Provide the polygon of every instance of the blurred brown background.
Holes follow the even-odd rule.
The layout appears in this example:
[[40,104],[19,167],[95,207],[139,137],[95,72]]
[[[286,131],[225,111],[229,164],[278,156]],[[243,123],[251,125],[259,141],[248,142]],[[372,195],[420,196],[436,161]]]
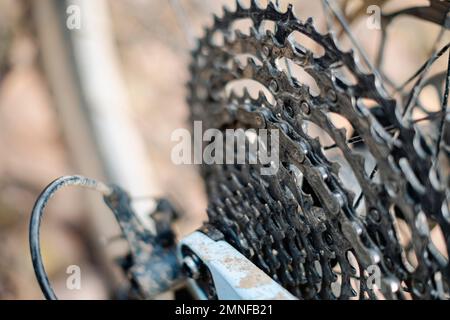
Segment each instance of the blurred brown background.
[[[0,299],[38,299],[42,297],[33,273],[28,248],[28,225],[30,212],[37,196],[48,183],[57,177],[67,174],[82,173],[75,162],[61,121],[54,90],[46,72],[44,51],[39,36],[39,27],[35,14],[38,6],[48,1],[0,0]],[[126,95],[128,115],[145,144],[146,156],[153,172],[153,184],[161,195],[167,195],[177,203],[185,214],[176,225],[180,236],[196,229],[205,218],[206,201],[201,181],[194,166],[174,166],[170,160],[171,147],[170,134],[176,128],[187,127],[188,109],[185,101],[189,59],[190,36],[201,36],[201,27],[211,23],[211,13],[220,14],[222,3],[234,7],[233,1],[174,1],[150,0],[108,0],[106,5],[112,26],[111,30]],[[47,269],[57,294],[63,298],[108,298],[108,289],[104,274],[105,262],[100,260],[97,248],[110,253],[110,248],[118,245],[107,240],[109,236],[102,230],[91,226],[90,216],[95,215],[84,204],[85,195],[75,190],[64,190],[52,201],[46,213],[42,230],[42,247]],[[414,72],[428,57],[439,28],[434,25],[409,18],[401,18],[390,28],[391,34],[383,69],[395,81],[401,82]],[[354,30],[358,39],[373,60],[380,31],[367,29],[364,18],[355,21]],[[320,31],[326,31],[320,1],[306,1],[294,0],[296,11],[301,19],[313,16]],[[67,265],[78,264],[82,270],[82,289],[73,291],[65,289]],[[392,1],[398,5],[427,2],[423,1]],[[438,61],[431,71],[445,68],[443,61]],[[437,107],[438,103],[431,91],[427,99]],[[350,48],[349,40],[344,38],[342,46]],[[286,8],[288,1],[281,1],[281,6]],[[113,216],[105,218],[114,225]],[[363,1],[354,1],[356,6]]]

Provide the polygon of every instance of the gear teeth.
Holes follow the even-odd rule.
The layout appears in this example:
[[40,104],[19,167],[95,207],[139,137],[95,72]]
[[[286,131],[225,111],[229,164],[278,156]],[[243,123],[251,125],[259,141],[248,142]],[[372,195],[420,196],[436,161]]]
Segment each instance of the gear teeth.
[[260,104],[266,104],[265,94],[264,94],[262,90],[260,90],[258,91],[258,95],[257,102]]
[[250,57],[247,61],[247,63],[245,66],[241,66],[239,71],[243,77],[250,78],[255,74],[258,67],[257,67],[256,63],[254,63]]
[[231,175],[232,181],[234,185],[238,190],[243,188],[244,187],[239,181],[236,175],[237,174],[231,173]]
[[305,26],[308,28],[314,27],[314,22],[312,17],[308,17],[305,23]]
[[248,57],[247,60],[247,64],[251,66],[253,70],[256,70],[258,67],[254,58],[250,57]]
[[234,41],[233,36],[234,34],[231,32],[226,32],[228,33],[224,34],[224,41],[225,45],[229,46],[233,44]]
[[[237,203],[243,202],[244,200],[244,198],[242,192],[240,190],[236,190],[235,192],[237,196],[237,201],[238,199]],[[239,208],[238,206],[237,208]]]
[[266,34],[265,34],[270,40],[271,38],[272,43],[276,43],[275,40],[275,35],[277,31],[278,26],[276,24],[275,26],[275,30],[273,31],[269,29],[270,30],[266,30]]
[[254,26],[250,27],[250,36],[255,38],[257,39],[259,38],[259,34],[258,29],[259,31],[259,25],[258,27],[256,26],[252,27]]
[[255,217],[258,218],[262,215],[261,214],[257,208],[253,205],[251,207],[253,211]]
[[224,210],[225,209],[219,206],[218,207],[217,205],[216,210],[218,214],[218,215],[226,217],[227,216]]
[[213,22],[215,27],[219,26],[221,23],[221,21],[223,21],[215,12],[213,15]]
[[261,9],[259,3],[259,1],[257,0],[251,0],[250,3],[250,10],[252,11],[256,11]]
[[227,16],[231,15],[232,11],[231,10],[227,5],[223,5],[222,7],[223,17],[224,18],[229,17]]
[[321,145],[320,140],[318,137],[316,137],[312,139],[316,145],[318,149],[319,148],[320,148]]
[[[242,65],[241,61],[236,58],[233,58],[229,72],[230,74],[234,73],[238,73],[240,75],[244,73],[247,66],[248,65]],[[225,70],[223,71],[227,71],[229,70]]]
[[243,97],[244,101],[252,98],[251,97],[251,96],[249,92],[247,87],[244,87],[243,92]]
[[[311,63],[317,68],[321,68],[320,72],[326,71],[329,67],[338,61],[342,61],[351,71],[362,85],[359,86],[360,90],[358,91],[358,86],[350,87],[349,89],[345,88],[354,98],[367,98],[366,96],[372,97],[373,99],[382,104],[386,112],[394,111],[395,105],[392,100],[387,100],[379,89],[376,79],[373,75],[367,75],[362,73],[360,66],[356,63],[355,56],[353,51],[343,52],[337,47],[337,43],[334,39],[332,35],[328,33],[324,35],[319,34],[314,28],[313,21],[309,19],[303,24],[299,21],[290,21],[289,15],[293,14],[293,10],[288,8],[286,12],[281,12],[279,8],[275,8],[272,2],[270,2],[265,12],[253,1],[250,6],[252,9],[244,8],[243,5],[239,6],[240,2],[238,0],[235,13],[224,10],[223,18],[214,18],[214,30],[223,31],[228,30],[233,20],[250,17],[257,28],[260,22],[267,18],[276,21],[276,32],[275,34],[269,30],[266,33],[268,39],[264,39],[264,43],[268,43],[268,45],[278,49],[281,54],[285,53],[283,46],[287,47],[286,40],[293,31],[301,31],[296,29],[306,29],[303,33],[321,45],[326,48],[324,56],[314,60],[314,64],[306,59],[312,59],[312,55],[308,56],[308,50],[303,56],[289,43],[290,47],[287,51],[286,56],[292,52],[293,60],[300,65],[302,60],[306,64]],[[295,97],[292,98],[295,103],[299,103],[302,96],[304,87],[298,89],[285,83],[285,78],[289,80],[289,77],[283,72],[281,72],[275,68],[271,68],[271,64],[274,60],[270,60],[262,67],[258,66],[254,63],[247,61],[247,65],[242,66],[238,63],[234,62],[229,71],[225,66],[223,70],[219,69],[219,64],[215,65],[216,71],[225,71],[227,82],[235,79],[244,78],[244,76],[259,77],[259,80],[271,77],[276,80],[279,87],[278,91],[287,94],[291,94]],[[387,165],[395,170],[398,165],[398,159],[393,156],[385,145],[387,143],[400,143],[401,140],[391,139],[389,135],[384,136],[383,130],[375,130],[382,139],[378,143],[377,148],[381,148],[379,152],[383,156],[389,156],[391,162]],[[263,186],[263,182],[261,179],[257,193],[255,189],[254,194],[259,193],[259,197],[266,199],[266,205],[261,211],[261,216],[270,215],[270,209],[274,209],[275,206],[274,201],[279,198],[275,196],[271,192],[267,193]],[[311,148],[310,156],[304,166],[313,167],[322,162],[321,153],[318,146],[320,147],[320,139],[315,139],[309,144],[316,149]],[[217,53],[224,54],[220,48],[209,48],[209,43],[206,41],[202,41],[194,52],[204,56],[208,54],[213,55]],[[263,37],[262,32],[251,27],[250,36],[240,33],[239,40],[250,42],[241,48],[249,48],[253,49],[252,37],[259,37],[258,41]],[[358,118],[362,118],[368,124],[368,128],[373,129],[378,122],[375,118],[371,118],[369,113],[365,112],[367,108],[361,108],[362,112],[356,112],[352,111]],[[364,167],[364,157],[353,153],[352,160],[360,166]],[[426,179],[431,181],[431,186],[426,187],[430,189],[430,193],[439,186],[442,186],[442,182],[434,181],[431,177]],[[218,206],[217,212],[212,212],[215,210],[209,210],[208,215],[211,211],[211,217],[217,216],[219,214],[230,215],[229,210],[225,209],[226,213]],[[306,196],[301,200],[309,206],[314,206],[317,200],[310,196]],[[317,212],[309,212],[309,210],[299,206],[299,211],[302,216],[314,216]],[[249,93],[244,91],[244,98],[237,98],[241,101],[248,99],[252,100],[248,104],[254,105],[255,99],[251,98]],[[420,153],[419,146],[413,145],[408,141],[404,140],[407,147],[415,149],[415,153]],[[269,243],[269,236],[265,233],[260,225],[260,237]],[[195,74],[202,70],[202,66],[198,65],[196,67],[195,63],[200,64],[196,60],[192,69]],[[390,120],[395,127],[400,127],[402,133],[404,130],[398,122],[400,118],[396,120]],[[337,163],[327,164],[331,166],[331,172],[336,173],[336,178],[339,170],[335,170]],[[347,135],[341,129],[337,134],[342,139]],[[261,92],[258,92],[257,102],[261,103]],[[206,39],[211,38],[214,34],[212,31],[207,34]],[[239,192],[237,196],[241,201],[244,193]],[[369,237],[368,239],[363,239],[366,247],[367,241],[371,242],[373,240]],[[267,268],[268,272],[273,273],[273,265]],[[356,236],[359,236],[364,232],[365,226],[361,225],[361,233]],[[315,235],[318,229],[314,227],[311,232]],[[203,101],[195,101],[195,108]],[[255,188],[250,184],[246,188],[250,190]],[[299,221],[295,221],[303,228],[308,228],[304,226]],[[237,226],[233,225],[233,232],[237,232]],[[420,138],[412,140],[421,144]],[[233,90],[230,95],[230,101],[235,93]],[[280,277],[286,279],[282,272],[280,270]],[[225,42],[228,44],[233,43],[225,38]],[[194,91],[195,87],[191,82],[190,87]],[[202,48],[207,48],[208,52],[202,52]],[[257,255],[258,259],[263,263],[261,256]],[[304,256],[313,257],[309,252]],[[272,111],[264,107],[262,111]],[[410,166],[416,165],[409,160]],[[266,118],[272,118],[270,112]],[[242,216],[242,210],[236,213]],[[412,214],[418,212],[413,208]],[[201,83],[199,78],[194,81]],[[246,171],[244,176],[251,174]],[[193,94],[191,101],[195,98],[195,94]],[[408,137],[414,137],[410,134],[405,136]],[[231,48],[238,48],[239,42],[236,46]],[[342,194],[343,197],[350,198],[344,194]],[[354,238],[358,241],[363,238]],[[397,115],[393,116],[394,112],[392,112],[392,117],[397,117]],[[380,186],[376,191],[382,190]],[[316,106],[316,101],[311,104]],[[265,254],[271,254],[268,250]],[[321,97],[317,97],[319,102]],[[313,154],[317,151],[317,156]],[[347,287],[345,292],[349,291]],[[268,246],[266,249],[272,248]],[[387,147],[392,148],[392,145]],[[322,225],[325,229],[325,224]],[[276,229],[276,226],[271,227]],[[286,43],[279,43],[283,41]],[[333,192],[336,190],[332,188]],[[236,233],[234,237],[237,238]],[[276,53],[271,56],[275,56]],[[337,108],[338,106],[332,106]],[[418,171],[418,177],[420,176]],[[371,247],[369,244],[367,247]],[[391,248],[395,248],[393,245]]]
[[234,33],[236,37],[241,39],[245,39],[245,35],[240,29],[236,29],[235,31],[234,29]]
[[237,13],[241,12],[245,12],[243,11],[247,10],[242,2],[242,0],[236,0],[236,11]]
[[233,101],[238,99],[238,95],[236,93],[234,89],[231,89],[229,97],[230,101]]
[[294,18],[296,18],[292,15],[294,15],[294,5],[291,3],[289,3],[287,7],[287,11],[285,13],[292,16]]
[[283,13],[280,7],[275,5],[273,2],[274,1],[269,1],[267,8],[268,13],[271,14],[275,14],[282,15]]
[[229,198],[233,196],[233,193],[231,191],[225,184],[221,183],[220,186],[221,190],[227,195],[227,198],[225,200],[225,205],[227,205],[227,200],[230,201]]
[[203,26],[203,30],[204,36],[202,40],[201,39],[202,43],[204,41],[202,44],[202,47],[206,47],[205,43],[207,44],[211,44],[212,36],[212,29],[209,28],[205,26],[204,28]]
[[[228,197],[226,197],[224,203],[225,201],[225,205],[228,209],[233,207],[233,203],[231,199]],[[232,197],[232,194],[231,195]]]

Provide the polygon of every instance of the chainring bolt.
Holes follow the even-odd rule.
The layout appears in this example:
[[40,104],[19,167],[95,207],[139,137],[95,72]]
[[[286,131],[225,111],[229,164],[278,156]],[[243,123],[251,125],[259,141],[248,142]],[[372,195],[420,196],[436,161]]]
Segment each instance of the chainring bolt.
[[270,91],[277,92],[279,88],[278,84],[275,80],[271,80],[269,87],[272,90]]
[[302,112],[306,115],[309,115],[310,113],[310,108],[309,104],[305,101],[301,103],[301,108]]
[[381,217],[380,212],[376,209],[374,208],[369,211],[371,220],[378,223],[379,221],[380,223]]

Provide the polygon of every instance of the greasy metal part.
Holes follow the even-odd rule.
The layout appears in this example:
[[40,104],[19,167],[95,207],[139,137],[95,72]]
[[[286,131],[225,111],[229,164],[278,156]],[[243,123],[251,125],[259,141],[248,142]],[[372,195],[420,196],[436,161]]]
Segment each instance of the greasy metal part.
[[[450,221],[445,200],[449,177],[441,177],[433,165],[431,148],[413,123],[403,122],[396,101],[386,96],[372,74],[363,74],[351,53],[340,51],[331,34],[320,34],[314,28],[312,19],[302,22],[296,18],[291,5],[284,13],[271,2],[264,8],[252,0],[249,8],[237,1],[235,11],[224,8],[222,17],[215,16],[213,26],[206,29],[197,49],[193,51],[189,100],[192,120],[203,120],[203,129],[236,127],[280,129],[280,169],[275,176],[259,176],[259,165],[203,165],[202,170],[209,196],[208,223],[222,232],[227,241],[298,298],[309,299],[349,299],[357,294],[360,299],[376,299],[375,291],[367,286],[367,268],[375,264],[381,271],[381,292],[384,297],[403,299],[407,293],[416,299],[448,298],[450,269],[447,259],[435,250],[429,235],[429,224],[438,224],[444,235],[448,253],[450,245]],[[339,177],[340,165],[328,159],[318,139],[312,139],[304,128],[307,122],[312,122],[329,135],[343,154],[360,186],[364,197],[364,215],[356,212],[354,193],[343,186]],[[366,171],[366,159],[348,144],[345,130],[336,128],[330,118],[331,112],[348,119],[366,151],[376,160],[376,170]],[[235,80],[252,79],[265,87],[273,98],[271,103],[262,91],[255,99],[244,89],[244,95],[226,94],[225,87]],[[278,61],[286,58],[309,74],[321,89],[318,95],[311,94],[309,88],[279,67]],[[400,244],[397,223],[400,218],[411,231],[412,250],[418,259],[414,269],[405,259],[406,251]],[[323,48],[324,54],[319,57],[289,37],[296,32],[304,34]],[[233,29],[233,22],[249,18],[253,24],[248,35]],[[349,84],[338,71],[344,66],[357,82]],[[266,21],[274,22],[275,30],[264,31],[260,26]],[[375,102],[380,112],[376,112],[365,105],[366,99]],[[241,56],[250,56],[246,63],[237,60]],[[373,180],[373,172],[378,172],[378,180]],[[356,277],[360,280],[358,285],[353,284]]]
[[[278,299],[287,300],[292,300],[296,298],[261,270],[229,244],[222,240],[216,241],[201,232],[197,231],[180,240],[178,247],[178,251],[179,259],[183,261],[190,261],[195,264],[190,256],[185,254],[187,249],[195,254],[198,258],[208,269],[212,276],[213,283],[219,299],[236,300],[234,299],[255,300],[274,300]],[[195,283],[191,283],[195,291],[202,291]],[[198,296],[204,296],[203,292],[198,292]]]
[[[104,201],[114,213],[123,233],[129,244],[130,248],[130,253],[126,260],[125,271],[132,279],[132,283],[136,285],[142,297],[147,298],[152,298],[175,287],[183,280],[176,254],[174,235],[170,228],[170,215],[161,214],[156,214],[152,215],[156,226],[157,234],[155,235],[145,228],[132,210],[130,199],[127,193],[118,187],[114,185],[113,193],[104,197]],[[168,209],[167,205],[162,205],[158,209]]]
[[145,228],[131,206],[131,201],[127,193],[119,187],[105,184],[96,180],[81,176],[76,175],[61,177],[49,184],[37,199],[31,215],[29,239],[32,261],[37,279],[44,294],[47,299],[56,300],[57,298],[51,286],[44,267],[40,250],[40,240],[39,236],[41,220],[48,202],[59,189],[68,186],[78,186],[96,191],[102,194],[105,202],[113,212],[130,247],[130,252],[124,259],[120,259],[121,265],[131,282],[130,297],[152,298],[173,288],[184,280],[176,255],[175,236],[171,228],[171,224],[178,214],[175,208],[166,199],[154,199],[157,203],[156,209],[151,214],[156,230],[156,234],[151,233],[149,229]]

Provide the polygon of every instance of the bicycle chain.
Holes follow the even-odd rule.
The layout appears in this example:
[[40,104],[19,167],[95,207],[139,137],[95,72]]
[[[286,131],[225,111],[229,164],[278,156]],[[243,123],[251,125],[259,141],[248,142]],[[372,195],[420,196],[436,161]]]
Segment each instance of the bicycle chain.
[[[202,165],[202,171],[207,187],[210,204],[208,211],[209,223],[222,232],[228,241],[299,298],[311,299],[350,298],[358,292],[361,299],[377,297],[367,284],[367,267],[377,264],[382,274],[382,294],[387,298],[404,298],[407,291],[415,298],[441,298],[448,294],[449,265],[446,259],[437,252],[429,238],[428,222],[432,221],[440,225],[449,249],[450,221],[445,201],[445,179],[440,180],[430,161],[431,151],[415,128],[402,123],[395,101],[388,98],[379,87],[374,75],[361,73],[351,52],[341,52],[331,35],[317,33],[310,18],[304,23],[296,18],[290,5],[285,13],[270,2],[265,9],[253,1],[247,9],[238,0],[235,12],[225,9],[222,18],[214,17],[214,24],[205,33],[193,55],[192,78],[189,84],[192,120],[202,120],[204,129],[234,127],[280,129],[280,168],[275,176],[259,176],[259,165]],[[332,138],[350,165],[364,194],[366,216],[359,215],[353,206],[355,195],[344,187],[339,177],[339,166],[327,159],[318,140],[310,137],[304,129],[305,120],[316,124]],[[339,114],[349,121],[377,163],[380,181],[376,183],[366,172],[364,158],[349,147],[345,130],[336,128],[328,116],[330,112]],[[246,90],[242,96],[224,94],[226,84],[239,79],[254,79],[269,90],[275,102],[269,102],[263,93],[254,99]],[[288,58],[314,78],[320,90],[319,96],[312,95],[308,87],[292,77],[278,66],[279,58]],[[410,266],[400,243],[396,223],[396,214],[401,216],[411,230],[417,266]],[[320,58],[288,37],[295,32],[301,32],[324,48],[324,54]],[[231,31],[233,22],[250,17],[253,24],[249,35]],[[356,84],[346,84],[337,72],[341,66],[346,66],[356,80]],[[384,112],[376,114],[364,104],[362,99],[374,100]],[[273,21],[276,26],[275,32],[262,32],[260,26],[263,21]],[[247,53],[254,57],[243,65],[234,58]],[[380,123],[395,128],[395,135],[388,132]],[[223,37],[223,43],[217,43],[216,36]],[[359,288],[352,278],[359,278]]]

